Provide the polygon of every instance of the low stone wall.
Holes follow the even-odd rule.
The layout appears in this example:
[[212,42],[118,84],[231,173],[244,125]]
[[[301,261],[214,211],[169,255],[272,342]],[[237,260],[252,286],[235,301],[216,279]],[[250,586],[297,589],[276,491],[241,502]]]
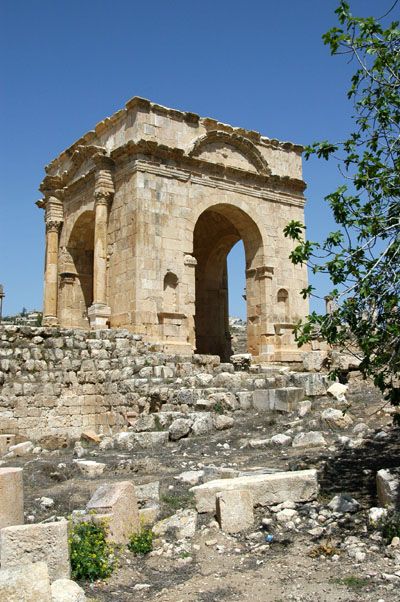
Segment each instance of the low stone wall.
[[169,403],[176,394],[176,388],[180,377],[190,378],[194,373],[213,373],[218,366],[220,360],[214,356],[193,356],[187,357],[171,356],[162,352],[154,345],[142,342],[141,337],[124,330],[87,331],[19,326],[0,326],[0,433],[14,433],[36,441],[50,436],[61,435],[71,438],[78,437],[84,428],[107,433],[127,424],[127,415],[147,411],[152,402]]

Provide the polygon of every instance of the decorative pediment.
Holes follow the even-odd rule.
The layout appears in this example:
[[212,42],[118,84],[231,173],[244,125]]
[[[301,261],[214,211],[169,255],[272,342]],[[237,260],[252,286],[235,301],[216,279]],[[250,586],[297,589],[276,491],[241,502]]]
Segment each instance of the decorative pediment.
[[221,164],[232,167],[266,175],[270,175],[270,170],[266,161],[256,146],[249,140],[242,136],[217,130],[212,130],[205,135],[197,139],[189,151],[188,155],[192,157],[196,157],[212,163]]

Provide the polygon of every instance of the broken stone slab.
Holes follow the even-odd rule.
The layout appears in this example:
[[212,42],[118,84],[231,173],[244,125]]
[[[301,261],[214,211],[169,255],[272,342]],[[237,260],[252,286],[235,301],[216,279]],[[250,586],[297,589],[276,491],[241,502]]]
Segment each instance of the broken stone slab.
[[323,436],[321,432],[317,431],[311,431],[307,432],[300,433],[293,438],[292,447],[296,448],[319,447],[326,446],[327,443]]
[[268,412],[273,410],[275,402],[275,389],[258,389],[253,392],[252,405],[255,410],[260,411],[264,411]]
[[223,531],[233,534],[248,530],[252,527],[254,522],[253,499],[253,495],[251,491],[243,489],[244,490],[226,490],[221,492],[216,495],[216,512],[218,523]]
[[102,440],[101,436],[94,431],[90,430],[86,430],[81,433],[81,439],[90,443],[99,444]]
[[331,429],[346,429],[350,427],[353,423],[352,418],[346,413],[338,409],[328,408],[322,412],[321,417],[322,421]]
[[95,513],[91,517],[96,521],[105,521],[108,528],[108,540],[117,544],[127,544],[131,535],[140,531],[140,523],[137,498],[134,485],[129,480],[101,485],[95,492],[86,507],[87,511]]
[[320,396],[326,395],[328,387],[330,382],[327,376],[319,373],[293,373],[290,377],[290,382],[292,382],[295,386],[303,388],[305,395],[309,397]]
[[174,479],[182,482],[183,483],[188,484],[192,486],[196,485],[201,481],[205,474],[204,470],[194,470],[190,471],[185,471],[174,477]]
[[0,468],[0,528],[22,524],[24,523],[24,505],[23,482],[23,469],[15,467],[7,467],[5,468]]
[[317,470],[312,469],[295,472],[280,472],[272,474],[255,474],[229,479],[220,479],[208,482],[190,489],[194,494],[198,512],[215,512],[216,495],[222,491],[243,490],[250,491],[253,495],[253,502],[255,506],[269,506],[278,504],[287,501],[300,502],[314,500],[318,492]]
[[177,511],[174,515],[160,521],[153,526],[153,531],[156,536],[165,536],[169,531],[173,531],[177,539],[193,538],[195,534],[197,523],[197,511],[190,509],[182,509]]
[[9,447],[9,453],[11,453],[16,457],[24,456],[29,454],[32,453],[32,452],[34,448],[34,444],[30,441],[26,441],[21,443],[20,443]]
[[377,491],[377,495],[380,505],[384,507],[395,507],[400,508],[400,467],[395,469],[382,469],[378,471],[376,477]]
[[8,568],[2,568],[0,571],[0,600],[6,602],[53,602],[47,564],[44,562],[31,563],[27,562],[17,566]]
[[169,434],[167,431],[145,432],[138,433],[129,431],[125,432],[122,432],[115,435],[114,439],[116,446],[122,449],[130,451],[135,448],[145,449],[159,447],[165,445],[169,440]]
[[74,462],[80,471],[83,475],[89,478],[95,478],[103,474],[105,467],[106,469],[106,464],[97,462],[92,460],[83,460],[77,459],[79,460],[74,460]]
[[144,415],[139,417],[135,422],[133,426],[134,432],[146,432],[157,431],[157,426],[156,417],[153,413],[148,415]]
[[63,520],[58,522],[32,524],[7,527],[0,530],[0,560],[2,568],[10,568],[20,564],[43,561],[47,563],[49,574],[51,581],[62,578],[70,578],[70,568],[68,542],[68,521]]
[[69,579],[58,579],[51,584],[51,588],[52,602],[86,602],[86,597],[83,589],[75,582]]
[[348,389],[348,385],[337,382],[335,382],[327,389],[327,393],[338,401],[343,402],[341,401],[346,401],[345,395]]
[[14,445],[15,445],[15,435],[13,434],[1,434],[0,437],[0,457],[7,453],[8,452],[10,447]]

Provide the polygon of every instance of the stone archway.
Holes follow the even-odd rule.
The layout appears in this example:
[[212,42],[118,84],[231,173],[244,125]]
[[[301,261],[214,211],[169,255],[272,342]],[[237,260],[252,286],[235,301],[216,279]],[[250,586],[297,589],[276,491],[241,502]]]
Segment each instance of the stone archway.
[[94,243],[94,211],[84,211],[77,219],[72,229],[66,247],[60,248],[60,273],[61,301],[60,314],[62,323],[66,326],[88,328],[87,310],[93,304],[93,265]]
[[262,293],[257,276],[257,268],[264,265],[262,236],[256,224],[244,211],[233,205],[223,204],[216,204],[205,210],[199,217],[194,228],[193,243],[193,254],[197,262],[195,281],[195,317],[196,351],[199,353],[219,355],[223,361],[227,361],[231,354],[231,339],[229,329],[229,309],[227,271],[227,257],[231,249],[239,240],[243,240],[246,262],[246,293],[248,333],[248,350],[256,356],[259,352],[258,333],[262,311]]

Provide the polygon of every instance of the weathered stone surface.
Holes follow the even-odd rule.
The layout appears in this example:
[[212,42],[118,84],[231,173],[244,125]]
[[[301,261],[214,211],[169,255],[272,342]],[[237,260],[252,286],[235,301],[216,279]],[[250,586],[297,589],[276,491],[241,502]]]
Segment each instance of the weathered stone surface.
[[260,411],[272,411],[274,407],[275,399],[275,389],[258,389],[253,392],[253,397],[252,404],[255,410]]
[[133,533],[137,533],[140,529],[140,525],[137,499],[134,485],[129,481],[123,481],[102,485],[96,490],[86,507],[88,511],[94,512],[101,521],[105,516],[109,530],[108,534],[109,540],[117,544],[126,544]]
[[297,387],[287,387],[283,388],[279,388],[275,390],[275,398],[273,408],[278,411],[286,412],[290,412],[294,411],[297,407],[299,402],[304,399],[304,389]]
[[299,433],[299,434],[295,436],[292,443],[292,447],[298,448],[305,447],[303,448],[312,447],[317,447],[324,446],[327,444],[321,432],[317,431],[310,431],[308,432]]
[[114,440],[117,446],[121,448],[129,451],[137,447],[143,449],[162,446],[166,444],[169,440],[169,432],[157,431],[155,432],[143,432],[139,433],[131,432],[123,432],[116,435]]
[[267,506],[278,504],[288,500],[299,502],[315,499],[318,491],[317,470],[305,470],[294,472],[285,472],[270,474],[259,474],[228,479],[221,479],[205,483],[190,489],[195,495],[197,511],[202,512],[214,512],[216,495],[223,491],[243,490],[250,491],[253,495],[254,505]]
[[253,501],[253,495],[251,491],[247,490],[226,490],[217,494],[216,499],[216,507],[217,519],[222,530],[228,533],[238,533],[246,530],[252,527],[254,522]]
[[384,507],[389,507],[391,506],[400,508],[400,466],[396,470],[390,469],[382,469],[378,471],[376,476],[377,490],[377,494],[380,505]]
[[187,436],[190,432],[193,421],[189,419],[179,418],[172,423],[169,428],[169,436],[172,441],[176,441]]
[[340,513],[351,513],[356,512],[360,509],[360,504],[355,499],[348,495],[340,494],[333,497],[331,501],[329,502],[328,506],[332,511]]
[[158,536],[163,536],[167,534],[167,532],[172,531],[175,533],[177,539],[192,538],[195,534],[197,522],[197,515],[196,511],[189,509],[182,509],[177,511],[177,513],[155,524],[152,531]]
[[10,446],[16,445],[15,444],[15,435],[13,434],[0,434],[0,458],[6,453],[9,451]]
[[92,460],[75,460],[75,464],[83,475],[89,478],[95,478],[101,475],[104,471],[106,464],[97,462]]
[[341,401],[345,400],[345,395],[348,389],[348,385],[342,384],[338,382],[335,382],[327,389],[327,393],[339,401]]
[[51,581],[62,578],[69,578],[70,572],[69,555],[67,534],[68,522],[64,520],[57,522],[25,525],[8,527],[1,529],[0,534],[1,545],[0,550],[0,559],[2,568],[9,568],[23,563],[43,561],[47,563],[49,574]]
[[0,571],[0,600],[3,602],[54,602],[51,592],[48,568],[46,562],[39,562],[31,563],[27,562],[10,568],[2,568]]
[[322,412],[321,417],[322,421],[329,427],[333,429],[344,429],[349,428],[353,424],[353,420],[348,414],[343,412],[340,410],[332,408],[328,408]]
[[277,434],[273,436],[272,436],[270,440],[271,444],[279,446],[287,446],[291,444],[292,440],[293,439],[289,436],[284,434]]
[[213,417],[213,422],[215,429],[219,431],[222,430],[226,430],[233,427],[234,423],[234,418],[230,416],[227,416],[222,414],[218,414]]
[[204,470],[194,470],[190,471],[185,471],[174,477],[177,480],[190,485],[193,486],[198,484],[204,476],[205,473]]
[[160,488],[160,484],[159,481],[152,481],[152,482],[140,485],[135,485],[135,491],[136,497],[138,502],[150,502],[148,501],[158,502],[160,494],[159,492]]
[[52,602],[86,602],[86,597],[83,589],[75,582],[71,580],[67,579],[58,579],[52,583],[51,588]]
[[323,351],[313,351],[304,353],[303,358],[303,366],[305,371],[314,372],[319,372],[322,368],[327,357],[327,353]]
[[34,444],[30,441],[26,441],[9,447],[9,453],[11,453],[15,456],[19,457],[20,456],[24,456],[29,454],[32,453],[32,452],[34,448]]
[[0,468],[0,528],[22,524],[24,523],[24,505],[23,482],[23,472],[22,468],[6,467]]
[[210,413],[204,413],[204,414],[195,418],[191,428],[193,435],[198,436],[204,435],[210,433],[214,428],[213,420]]
[[321,396],[325,395],[329,386],[330,381],[328,379],[327,375],[322,374],[318,373],[293,373],[290,379],[295,386],[303,388],[305,395],[310,397]]

